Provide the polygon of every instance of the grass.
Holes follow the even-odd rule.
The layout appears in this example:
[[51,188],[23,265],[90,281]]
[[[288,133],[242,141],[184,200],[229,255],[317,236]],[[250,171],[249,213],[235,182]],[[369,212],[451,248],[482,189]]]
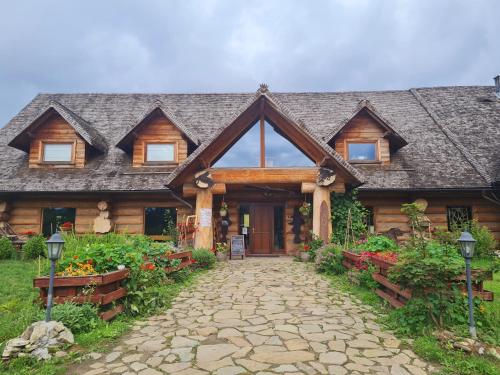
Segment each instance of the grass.
[[[38,261],[5,260],[0,262],[0,352],[3,351],[6,341],[21,334],[29,324],[37,320],[37,316],[44,311],[39,306],[32,303],[38,295],[38,289],[33,288],[32,280],[38,273]],[[125,315],[121,315],[109,323],[102,322],[90,332],[75,335],[75,345],[67,358],[63,359],[54,359],[44,362],[26,358],[15,359],[6,364],[0,364],[0,373],[8,375],[56,375],[65,373],[68,366],[83,354],[92,351],[100,352],[105,351],[108,346],[130,329],[133,322],[141,317],[133,318]],[[163,310],[170,308],[172,302],[181,290],[192,284],[201,270],[190,274],[187,279],[175,283],[162,286],[162,295],[166,302],[166,306]],[[46,267],[41,273],[45,273]]]
[[33,288],[32,279],[38,275],[38,261],[30,261],[4,260],[0,262],[0,350],[2,350],[7,340],[22,333],[27,326],[33,321],[40,310],[38,306],[32,303],[38,295],[37,289]]
[[[496,375],[500,373],[500,362],[495,360],[490,357],[482,357],[475,355],[471,355],[449,348],[443,347],[434,337],[429,334],[424,334],[414,338],[413,351],[423,359],[438,365],[440,369],[439,375]],[[368,289],[352,284],[345,275],[324,275],[331,283],[334,288],[350,294],[358,299],[363,303],[375,307],[382,318],[378,320],[383,326],[386,319],[390,319],[390,312],[392,311],[385,302],[372,291]],[[500,293],[500,291],[495,290],[499,285],[499,274],[496,272],[494,281],[491,286],[485,287],[490,290]],[[495,304],[491,304],[488,308],[498,318],[499,313],[498,302]],[[498,293],[497,301],[500,296]]]

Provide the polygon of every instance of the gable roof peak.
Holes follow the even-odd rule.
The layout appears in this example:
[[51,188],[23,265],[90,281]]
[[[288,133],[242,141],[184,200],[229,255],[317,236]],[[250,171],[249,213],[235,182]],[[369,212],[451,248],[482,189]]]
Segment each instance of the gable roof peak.
[[151,105],[147,107],[129,127],[125,134],[119,141],[116,146],[124,150],[125,150],[130,142],[131,137],[136,129],[143,124],[152,113],[157,110],[160,110],[167,119],[171,121],[173,125],[179,129],[187,138],[195,144],[198,145],[202,142],[190,131],[188,126],[177,117],[161,100],[155,99],[151,104]]
[[68,108],[61,103],[53,99],[50,99],[45,107],[9,142],[8,145],[24,151],[28,151],[29,146],[25,139],[30,137],[30,130],[32,131],[39,127],[43,122],[47,113],[52,110],[61,116],[75,131],[81,137],[91,146],[101,152],[107,152],[107,145],[104,139],[101,135],[92,125]]
[[324,138],[328,143],[339,134],[351,121],[353,119],[364,110],[368,111],[370,116],[376,120],[386,131],[384,137],[388,137],[391,141],[391,149],[397,150],[407,145],[408,143],[395,129],[393,125],[384,117],[368,99],[364,98],[358,102],[358,103],[351,115],[338,123],[330,134]]

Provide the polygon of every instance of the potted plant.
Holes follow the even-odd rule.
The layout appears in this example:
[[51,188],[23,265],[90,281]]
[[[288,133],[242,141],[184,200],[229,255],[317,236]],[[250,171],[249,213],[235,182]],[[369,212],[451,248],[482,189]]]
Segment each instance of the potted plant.
[[227,260],[228,246],[226,243],[221,242],[216,244],[216,256],[219,262],[220,261],[225,261]]
[[221,217],[225,217],[227,215],[228,211],[228,206],[226,202],[224,201],[222,201],[221,205],[220,210],[219,212]]
[[70,232],[73,228],[73,223],[69,221],[67,221],[60,225],[60,230],[63,232]]

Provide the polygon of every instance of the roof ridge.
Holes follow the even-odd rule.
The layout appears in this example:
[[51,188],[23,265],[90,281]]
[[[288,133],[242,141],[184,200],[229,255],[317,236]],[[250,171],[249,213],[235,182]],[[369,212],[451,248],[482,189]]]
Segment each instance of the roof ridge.
[[445,135],[454,145],[471,165],[486,182],[490,184],[493,183],[493,178],[489,175],[481,164],[474,157],[460,141],[455,133],[448,129],[446,125],[442,123],[439,117],[430,107],[425,101],[425,99],[418,93],[418,89],[413,88],[409,90],[419,103],[424,109],[432,119],[435,123]]

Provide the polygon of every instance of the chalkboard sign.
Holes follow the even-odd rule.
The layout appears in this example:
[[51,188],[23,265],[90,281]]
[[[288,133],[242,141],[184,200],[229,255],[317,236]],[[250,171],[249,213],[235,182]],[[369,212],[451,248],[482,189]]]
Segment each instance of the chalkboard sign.
[[230,245],[231,243],[231,250],[230,248],[231,254],[231,259],[236,256],[237,257],[241,256],[242,260],[244,258],[245,252],[245,236],[243,235],[232,235]]

